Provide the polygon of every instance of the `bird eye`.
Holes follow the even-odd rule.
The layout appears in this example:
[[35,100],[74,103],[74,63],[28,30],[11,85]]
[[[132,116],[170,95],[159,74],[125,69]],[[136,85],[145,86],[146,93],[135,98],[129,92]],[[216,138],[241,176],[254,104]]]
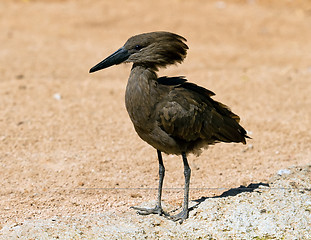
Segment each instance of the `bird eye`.
[[141,50],[142,48],[142,46],[140,45],[136,45],[135,48],[135,50]]

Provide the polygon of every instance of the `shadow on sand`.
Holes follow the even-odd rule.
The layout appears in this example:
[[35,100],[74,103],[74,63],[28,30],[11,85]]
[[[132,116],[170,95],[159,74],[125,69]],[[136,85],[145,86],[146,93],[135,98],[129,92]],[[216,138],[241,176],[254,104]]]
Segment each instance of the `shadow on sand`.
[[198,203],[196,204],[190,208],[189,209],[190,211],[196,208],[203,202],[208,199],[213,198],[222,198],[230,196],[235,196],[241,193],[246,192],[252,192],[257,189],[261,186],[269,187],[269,184],[260,182],[261,183],[252,183],[245,187],[246,186],[241,185],[241,186],[237,188],[233,188],[228,190],[224,192],[220,195],[219,196],[207,197],[201,197],[200,199],[194,200],[192,201]]

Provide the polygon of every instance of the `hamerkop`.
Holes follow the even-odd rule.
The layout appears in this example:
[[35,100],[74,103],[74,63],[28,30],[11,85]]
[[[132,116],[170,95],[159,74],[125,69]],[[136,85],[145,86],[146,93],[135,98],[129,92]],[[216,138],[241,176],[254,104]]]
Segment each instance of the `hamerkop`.
[[[239,125],[239,116],[231,112],[229,108],[223,104],[212,99],[213,92],[189,82],[183,77],[158,77],[156,73],[158,68],[177,63],[181,63],[186,56],[188,47],[185,43],[186,39],[181,36],[168,32],[152,32],[137,35],[128,39],[124,46],[90,69],[90,73],[124,62],[133,62],[133,64],[126,88],[125,98],[126,108],[137,133],[141,138],[157,150],[159,165],[159,183],[157,203],[155,207],[151,209],[133,207],[142,215],[153,214],[164,215],[172,220],[181,222],[188,217],[189,184],[191,171],[187,159],[187,153],[200,153],[201,149],[217,142],[240,142],[245,144],[247,136],[244,128]],[[171,216],[162,209],[161,202],[162,188],[165,170],[161,153],[181,155],[183,160],[185,183],[183,209],[178,215]]]

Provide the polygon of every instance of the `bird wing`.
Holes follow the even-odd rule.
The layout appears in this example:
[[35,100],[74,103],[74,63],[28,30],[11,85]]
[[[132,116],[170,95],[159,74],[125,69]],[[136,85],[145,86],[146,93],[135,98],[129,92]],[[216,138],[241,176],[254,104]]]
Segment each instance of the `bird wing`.
[[[211,97],[214,93],[204,88],[192,83],[187,82],[182,77],[182,82],[180,79],[180,84],[170,84],[170,90],[167,95],[157,106],[157,120],[160,127],[171,136],[177,139],[188,141],[194,141],[200,138],[212,142],[218,141],[231,142],[245,142],[246,132],[239,124],[239,117],[230,111],[228,107],[212,99]],[[178,83],[177,78],[171,81],[171,82]]]

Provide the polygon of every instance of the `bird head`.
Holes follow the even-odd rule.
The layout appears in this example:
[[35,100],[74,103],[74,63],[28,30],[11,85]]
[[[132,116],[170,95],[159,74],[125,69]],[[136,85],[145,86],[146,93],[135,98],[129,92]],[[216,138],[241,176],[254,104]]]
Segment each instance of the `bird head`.
[[188,47],[185,43],[186,39],[176,34],[168,32],[152,32],[150,33],[145,33],[134,36],[128,39],[124,46],[90,69],[90,73],[124,62],[132,62],[137,65],[142,65],[152,69],[156,70],[160,67],[164,67],[168,65],[182,62],[186,56]]

